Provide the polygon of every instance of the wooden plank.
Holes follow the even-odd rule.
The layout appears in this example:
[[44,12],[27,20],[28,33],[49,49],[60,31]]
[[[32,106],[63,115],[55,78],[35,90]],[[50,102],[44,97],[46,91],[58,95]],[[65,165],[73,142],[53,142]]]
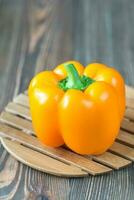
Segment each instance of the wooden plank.
[[21,94],[19,95],[13,99],[14,102],[21,105],[28,107],[29,107],[29,103],[28,98],[25,94]]
[[134,133],[134,122],[124,119],[123,120],[121,124],[121,127],[122,129],[132,133]]
[[102,164],[104,164],[115,169],[119,169],[128,165],[131,164],[131,161],[128,160],[113,154],[109,152],[104,152],[106,153],[101,154],[103,155],[93,156],[93,160],[94,160],[101,163]]
[[133,108],[134,110],[134,99],[130,98],[127,98],[126,101],[126,106],[130,108]]
[[24,131],[28,133],[30,133],[34,134],[33,128],[32,127],[32,123],[29,121],[20,117],[19,117],[7,112],[2,112],[0,117],[0,121],[1,121],[12,126],[16,128],[22,129]]
[[18,104],[14,102],[10,102],[6,107],[5,109],[7,112],[11,112],[10,113],[19,115],[29,120],[31,120],[30,110],[28,108]]
[[8,126],[4,124],[0,124],[0,134],[2,137],[6,137],[6,138],[15,140],[27,146],[28,147],[33,149],[39,152],[43,153],[61,161],[71,164],[75,166],[79,167],[87,172],[92,175],[104,173],[111,171],[111,169],[98,163],[83,157],[79,155],[65,149],[61,148],[53,148],[43,145],[34,137],[30,135],[28,135],[24,133],[23,132]]
[[125,131],[122,131],[122,129],[117,137],[117,140],[122,142],[123,143],[129,145],[127,146],[131,146],[134,147],[134,135],[129,133]]
[[114,144],[110,147],[109,151],[116,154],[121,156],[132,161],[134,161],[134,149],[123,144],[121,144],[118,142],[114,142]]
[[18,160],[25,164],[30,166],[31,167],[47,173],[53,174],[59,176],[63,176],[67,177],[67,176],[71,177],[76,177],[85,176],[89,174],[83,171],[79,168],[75,166],[68,165],[62,162],[45,155],[33,150],[23,146],[16,142],[9,140],[5,139],[1,139],[1,141],[6,150]]
[[129,98],[134,99],[134,89],[131,87],[127,85],[125,86],[126,90],[126,94],[127,98]]
[[125,117],[133,121],[134,121],[134,109],[132,108],[126,108]]

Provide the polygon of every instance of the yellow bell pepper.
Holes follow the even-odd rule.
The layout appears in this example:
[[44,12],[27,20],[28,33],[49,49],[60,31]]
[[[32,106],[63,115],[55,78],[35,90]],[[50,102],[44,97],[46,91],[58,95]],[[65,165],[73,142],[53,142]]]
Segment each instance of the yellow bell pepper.
[[92,154],[94,155],[102,153],[110,147],[114,141],[119,131],[121,121],[123,117],[125,109],[125,87],[123,78],[115,69],[107,67],[105,64],[95,63],[89,64],[85,69],[79,62],[73,61],[69,61],[58,66],[52,71],[45,71],[38,74],[31,81],[28,92],[30,101],[30,107],[33,125],[35,132],[43,144],[55,147],[63,145],[64,143],[73,151],[80,154]]

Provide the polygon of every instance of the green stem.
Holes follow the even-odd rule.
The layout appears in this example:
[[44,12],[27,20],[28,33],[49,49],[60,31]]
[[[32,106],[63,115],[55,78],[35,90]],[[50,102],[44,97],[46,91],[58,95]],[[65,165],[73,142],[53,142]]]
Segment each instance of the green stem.
[[67,77],[64,79],[60,81],[59,82],[58,84],[61,89],[65,90],[65,91],[69,89],[73,89],[82,90],[82,91],[86,89],[88,86],[94,82],[96,81],[94,80],[89,77],[82,75],[84,76],[80,76],[77,71],[73,64],[68,64],[64,65],[65,68],[67,73]]
[[64,65],[67,73],[68,80],[66,84],[67,87],[70,88],[80,89],[82,87],[82,83],[79,75],[76,69],[73,64],[66,64],[68,65]]

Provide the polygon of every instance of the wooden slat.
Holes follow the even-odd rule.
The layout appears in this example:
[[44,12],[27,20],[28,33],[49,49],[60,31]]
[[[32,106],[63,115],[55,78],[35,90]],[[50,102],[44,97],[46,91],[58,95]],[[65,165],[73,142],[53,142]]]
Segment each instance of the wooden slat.
[[29,107],[29,103],[28,98],[25,94],[21,94],[19,95],[16,97],[15,97],[13,101],[16,103],[17,103],[24,106]]
[[133,121],[134,121],[134,109],[132,108],[126,108],[125,117]]
[[115,169],[119,169],[128,165],[131,164],[131,161],[127,160],[123,158],[113,154],[109,152],[104,152],[106,153],[101,154],[103,155],[93,156],[93,160],[94,160],[101,163],[102,164],[104,164]]
[[132,122],[128,120],[124,119],[121,124],[121,128],[132,133],[134,133],[134,122]]
[[130,98],[127,98],[126,101],[126,106],[130,108],[133,108],[134,110],[134,99]]
[[123,157],[132,161],[134,161],[134,149],[123,144],[117,143],[119,142],[114,142],[114,144],[110,147],[109,151],[117,154],[118,155],[122,156]]
[[126,94],[127,98],[131,98],[134,99],[134,88],[131,87],[127,85],[125,86],[126,88]]
[[23,146],[16,142],[11,141],[6,139],[1,139],[3,145],[8,151],[8,152],[16,158],[23,163],[41,171],[56,175],[61,176],[74,176],[72,177],[79,176],[85,176],[89,174],[83,171],[79,168],[75,166],[68,165],[64,163],[50,157],[33,150]]
[[98,163],[83,157],[79,155],[62,148],[53,148],[43,145],[34,137],[30,135],[28,135],[24,133],[23,132],[8,126],[4,124],[0,124],[0,135],[3,137],[10,138],[8,139],[13,139],[25,145],[30,148],[32,148],[35,150],[50,156],[54,158],[72,165],[79,167],[87,172],[92,175],[104,173],[111,171],[111,169]]
[[134,135],[129,133],[125,131],[122,131],[122,129],[117,137],[118,141],[124,142],[123,143],[128,145],[134,147]]
[[22,130],[27,132],[28,133],[34,133],[32,126],[32,123],[29,121],[25,119],[19,117],[7,112],[2,112],[0,117],[0,121],[1,121],[8,124],[20,129],[22,129]]
[[29,120],[31,120],[30,110],[28,108],[18,104],[14,102],[11,102],[6,106],[5,110],[8,112],[19,115]]

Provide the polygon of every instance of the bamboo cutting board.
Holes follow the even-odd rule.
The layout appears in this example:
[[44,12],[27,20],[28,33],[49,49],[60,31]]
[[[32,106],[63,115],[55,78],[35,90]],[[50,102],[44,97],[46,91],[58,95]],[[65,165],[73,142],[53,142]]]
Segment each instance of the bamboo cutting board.
[[74,177],[86,176],[90,174],[95,175],[106,173],[111,171],[115,169],[117,170],[130,164],[134,161],[134,90],[126,85],[127,99],[127,104],[125,116],[123,121],[121,125],[121,128],[116,140],[109,150],[103,154],[98,156],[82,156],[77,154],[70,151],[64,147],[56,148],[52,148],[41,144],[38,140],[35,135],[32,127],[31,118],[29,110],[29,106],[27,92],[25,92],[17,97],[5,107],[5,110],[1,113],[0,120],[0,131],[1,141],[6,150],[18,160],[23,163],[31,167],[47,173],[59,176]]

